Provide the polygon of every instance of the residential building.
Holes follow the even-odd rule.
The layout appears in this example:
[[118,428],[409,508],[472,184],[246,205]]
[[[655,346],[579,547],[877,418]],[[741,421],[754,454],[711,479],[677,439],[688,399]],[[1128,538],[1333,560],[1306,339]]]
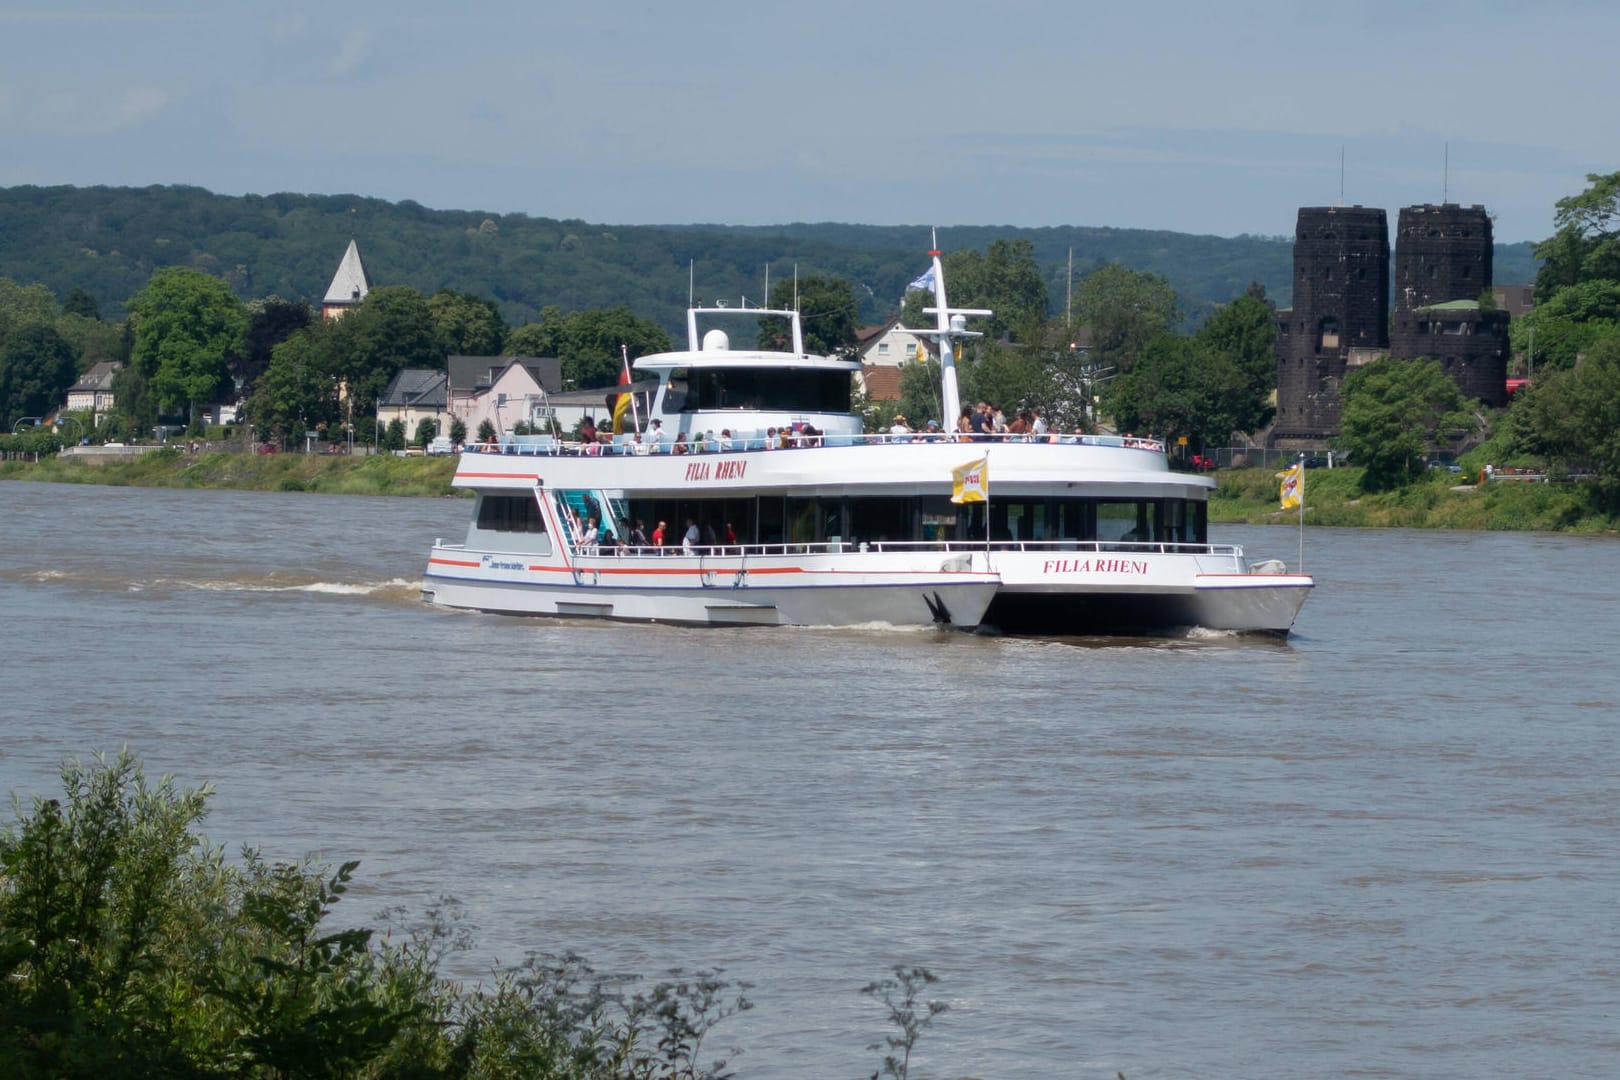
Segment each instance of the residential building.
[[115,397],[112,386],[115,375],[122,370],[123,365],[115,362],[103,361],[95,364],[67,390],[66,411],[75,413],[89,411],[93,414],[92,425],[97,426],[108,412],[114,407]]

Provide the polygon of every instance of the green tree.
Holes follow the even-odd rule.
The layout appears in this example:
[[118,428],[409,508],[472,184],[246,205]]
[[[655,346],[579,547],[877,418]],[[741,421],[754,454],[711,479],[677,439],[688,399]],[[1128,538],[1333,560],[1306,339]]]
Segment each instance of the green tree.
[[1590,470],[1595,474],[1599,495],[1610,512],[1620,508],[1620,335],[1601,339],[1573,370],[1553,372],[1528,389],[1523,399],[1514,403],[1515,433],[1525,449],[1569,472]]
[[1074,315],[1079,324],[1091,329],[1093,360],[1099,365],[1115,367],[1121,373],[1129,371],[1142,349],[1155,335],[1170,330],[1180,319],[1175,292],[1166,279],[1154,273],[1131,270],[1119,264],[1109,264],[1088,274],[1076,285],[1073,298]]
[[1469,432],[1476,423],[1456,384],[1434,360],[1383,360],[1353,371],[1345,380],[1338,448],[1349,453],[1353,462],[1364,467],[1362,486],[1369,491],[1391,490],[1424,474],[1427,452]]
[[62,313],[68,315],[75,315],[85,318],[99,321],[101,317],[99,306],[92,295],[80,287],[75,287],[69,293],[62,303]]
[[22,286],[7,278],[0,277],[0,342],[3,342],[12,328],[30,324],[46,324],[54,322],[58,314],[55,298],[47,287],[38,283]]
[[[1043,340],[1048,300],[1047,288],[1030,240],[996,239],[982,253],[974,250],[950,252],[941,258],[948,290],[948,299],[952,307],[986,309],[994,313],[977,328],[993,340],[1004,336],[1030,345]],[[933,293],[915,289],[906,295],[903,310],[903,324],[910,327],[933,326],[936,318],[923,314],[923,308],[933,305]]]
[[1198,330],[1194,338],[1199,345],[1228,360],[1241,372],[1247,385],[1246,398],[1233,414],[1234,429],[1252,433],[1265,426],[1274,411],[1268,400],[1276,387],[1277,362],[1275,352],[1276,323],[1274,310],[1264,299],[1264,289],[1260,287],[1257,294],[1250,292],[1215,310]]
[[386,426],[381,442],[381,448],[386,451],[396,451],[405,449],[406,441],[405,425],[402,419],[395,417]]
[[1581,193],[1561,199],[1556,203],[1555,222],[1556,234],[1536,247],[1536,256],[1544,261],[1536,280],[1538,303],[1545,303],[1566,287],[1595,279],[1620,280],[1620,172],[1608,174],[1587,174],[1589,187]]
[[464,421],[459,417],[454,417],[450,424],[448,435],[452,442],[459,446],[465,444],[467,439],[467,429]]
[[1564,287],[1510,325],[1513,351],[1529,356],[1533,338],[1533,362],[1538,370],[1574,367],[1577,358],[1604,337],[1620,334],[1620,281],[1605,279],[1588,279]]
[[526,355],[555,357],[561,360],[562,376],[567,386],[580,389],[611,385],[617,382],[623,364],[621,346],[625,347],[631,360],[653,353],[668,351],[671,347],[668,333],[655,324],[636,317],[626,306],[564,314],[560,308],[549,307],[542,311],[540,322],[515,328],[508,336],[505,355]]
[[318,325],[296,333],[273,348],[269,367],[258,379],[246,407],[246,419],[256,427],[281,439],[303,437],[303,432],[337,422],[336,374],[324,343],[327,335]]
[[31,323],[13,331],[0,349],[0,425],[8,433],[19,417],[45,415],[64,405],[67,391],[78,378],[75,354],[68,342],[49,324]]
[[1196,453],[1211,445],[1227,445],[1229,435],[1253,414],[1254,404],[1250,380],[1230,355],[1199,339],[1164,333],[1149,340],[1132,370],[1109,383],[1108,405],[1118,428],[1156,435],[1171,444],[1183,436]]
[[397,372],[404,368],[444,370],[446,355],[436,337],[431,310],[425,298],[415,289],[404,286],[383,286],[371,289],[360,305],[332,323],[320,338],[325,360],[336,383],[345,384],[353,398],[355,415],[374,413],[376,402]]
[[132,364],[118,371],[114,376],[112,385],[115,407],[100,430],[101,437],[108,440],[137,441],[151,437],[158,420],[158,405],[150,391],[147,379]]
[[194,413],[197,404],[211,402],[229,387],[227,359],[240,351],[248,320],[241,306],[222,280],[184,267],[166,267],[155,272],[144,289],[128,302],[136,330],[132,361],[147,382],[161,409],[169,410],[187,406]]
[[251,394],[256,382],[269,367],[274,348],[297,332],[311,327],[316,322],[316,313],[305,303],[270,296],[261,300],[250,301],[246,306],[248,318],[243,347],[231,364],[231,375],[241,383],[244,393]]
[[445,356],[454,355],[496,356],[501,354],[507,328],[494,301],[470,294],[441,289],[428,298],[428,303],[439,348]]
[[[852,350],[857,341],[857,307],[851,283],[844,278],[814,274],[796,280],[789,278],[778,279],[771,287],[767,306],[779,310],[791,310],[797,300],[805,351],[815,355],[835,355]],[[761,319],[759,348],[785,351],[791,349],[790,329],[785,319]]]

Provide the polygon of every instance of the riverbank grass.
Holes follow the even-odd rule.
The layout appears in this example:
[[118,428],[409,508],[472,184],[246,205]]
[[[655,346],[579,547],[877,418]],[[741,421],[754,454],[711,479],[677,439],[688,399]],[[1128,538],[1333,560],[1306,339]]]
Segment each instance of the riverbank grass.
[[449,496],[457,459],[453,457],[422,457],[216,453],[194,455],[163,449],[128,460],[98,462],[54,457],[31,463],[13,461],[0,464],[0,478],[120,486],[314,492],[352,495]]

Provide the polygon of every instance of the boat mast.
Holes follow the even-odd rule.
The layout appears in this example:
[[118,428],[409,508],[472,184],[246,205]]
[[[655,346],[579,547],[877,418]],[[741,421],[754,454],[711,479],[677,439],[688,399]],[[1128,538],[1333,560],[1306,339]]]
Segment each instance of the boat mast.
[[940,251],[937,246],[937,230],[933,235],[934,244],[930,254],[932,261],[931,275],[936,306],[923,310],[936,316],[936,330],[922,334],[935,337],[938,342],[941,368],[942,426],[948,431],[954,430],[960,411],[960,396],[955,367],[957,339],[984,336],[980,333],[965,330],[966,318],[970,316],[990,316],[992,311],[985,309],[951,309],[948,304]]

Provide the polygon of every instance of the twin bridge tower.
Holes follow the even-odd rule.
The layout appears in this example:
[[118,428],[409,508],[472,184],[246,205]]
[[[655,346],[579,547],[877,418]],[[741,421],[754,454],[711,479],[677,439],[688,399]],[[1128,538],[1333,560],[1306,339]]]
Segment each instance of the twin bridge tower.
[[1480,301],[1492,289],[1493,227],[1484,207],[1449,204],[1408,206],[1399,212],[1393,285],[1395,318],[1390,319],[1390,244],[1385,210],[1358,206],[1300,208],[1294,245],[1293,308],[1277,312],[1278,406],[1270,443],[1281,448],[1314,449],[1339,432],[1342,382],[1349,372],[1384,355],[1397,359],[1434,358],[1465,395],[1493,406],[1505,405],[1509,316]]

